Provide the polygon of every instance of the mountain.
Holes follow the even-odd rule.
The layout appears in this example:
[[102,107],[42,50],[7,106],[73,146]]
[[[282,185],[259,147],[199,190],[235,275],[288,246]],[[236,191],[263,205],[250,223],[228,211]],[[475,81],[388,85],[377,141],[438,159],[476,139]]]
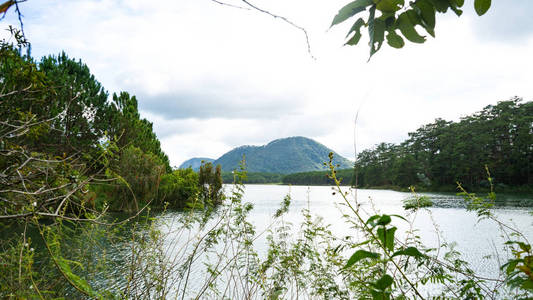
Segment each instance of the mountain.
[[243,155],[245,155],[247,172],[260,172],[290,174],[291,173],[324,170],[328,169],[323,163],[329,161],[328,154],[333,151],[334,157],[334,163],[339,165],[339,169],[353,168],[353,163],[325,146],[311,139],[303,137],[289,137],[275,140],[263,146],[242,146],[234,149],[226,153],[213,162],[215,165],[220,164],[223,171],[230,171],[238,168]]
[[214,160],[215,159],[207,158],[192,158],[188,160],[187,160],[180,165],[179,168],[180,169],[185,169],[191,167],[193,170],[198,171],[200,167],[202,161],[209,162],[213,162]]

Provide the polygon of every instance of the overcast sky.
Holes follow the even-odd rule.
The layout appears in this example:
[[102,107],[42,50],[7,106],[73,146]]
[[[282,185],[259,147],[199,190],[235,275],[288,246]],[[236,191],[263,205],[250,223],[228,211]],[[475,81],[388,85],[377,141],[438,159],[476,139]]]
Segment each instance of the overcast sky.
[[[358,47],[343,47],[343,38],[351,24],[328,29],[334,14],[348,1],[284,0],[254,1],[258,6],[289,19],[308,31],[313,58],[308,53],[304,35],[298,29],[262,13],[219,5],[210,0],[30,0],[21,4],[27,36],[32,43],[32,53],[35,58],[64,51],[71,57],[82,59],[109,92],[127,91],[137,96],[142,116],[151,121],[165,151],[175,167],[191,157],[217,158],[227,151],[244,144],[261,145],[274,139],[292,136],[305,136],[317,140],[348,158],[354,159],[354,117],[359,108],[356,139],[358,151],[382,142],[402,142],[409,132],[439,117],[454,120],[516,95],[528,100],[533,100],[533,20],[528,13],[533,10],[533,1],[528,0],[494,1],[491,10],[484,17],[477,17],[473,10],[473,1],[465,1],[465,15],[459,18],[450,14],[437,18],[436,37],[421,45],[408,45],[399,51],[385,46],[368,62],[367,40],[362,40]],[[4,27],[15,19],[11,15],[1,23]]]

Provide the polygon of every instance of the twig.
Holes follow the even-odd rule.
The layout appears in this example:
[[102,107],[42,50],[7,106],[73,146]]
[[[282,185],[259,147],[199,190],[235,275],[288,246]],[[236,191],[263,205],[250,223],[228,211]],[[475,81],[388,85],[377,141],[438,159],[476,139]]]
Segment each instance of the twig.
[[241,0],[241,1],[249,6],[254,9],[265,14],[269,15],[274,18],[280,19],[286,23],[298,29],[304,33],[306,41],[307,46],[307,50],[310,56],[315,60],[317,60],[316,59],[312,53],[308,33],[306,29],[296,24],[287,18],[282,16],[271,13],[271,12],[264,9],[260,8],[246,0]]
[[219,4],[223,6],[226,6],[234,8],[246,10],[250,10],[250,8],[240,6],[224,2],[216,0],[209,0],[215,3]]

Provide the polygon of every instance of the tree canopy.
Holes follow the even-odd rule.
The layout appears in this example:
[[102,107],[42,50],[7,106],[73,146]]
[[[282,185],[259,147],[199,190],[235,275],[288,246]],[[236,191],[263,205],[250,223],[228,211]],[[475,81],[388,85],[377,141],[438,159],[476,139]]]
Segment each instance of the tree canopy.
[[509,100],[485,107],[482,111],[462,118],[458,123],[437,119],[432,123],[422,126],[414,132],[409,133],[409,138],[401,144],[382,143],[360,153],[356,165],[358,169],[360,186],[385,186],[390,185],[406,187],[413,184],[430,187],[434,189],[448,185],[454,187],[456,181],[470,188],[483,187],[488,188],[488,177],[499,187],[512,186],[533,186],[533,102],[526,102],[516,97]]

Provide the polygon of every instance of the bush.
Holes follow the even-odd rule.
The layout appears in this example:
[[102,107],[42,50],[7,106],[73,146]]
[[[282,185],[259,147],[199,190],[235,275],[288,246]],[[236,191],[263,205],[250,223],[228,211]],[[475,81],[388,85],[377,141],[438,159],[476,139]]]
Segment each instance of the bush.
[[122,152],[119,160],[110,175],[118,178],[117,183],[112,189],[110,196],[111,202],[110,204],[113,209],[123,211],[138,211],[141,204],[146,204],[155,199],[157,195],[160,180],[165,170],[165,166],[157,156],[151,153],[145,153],[140,149],[133,146],[129,146]]
[[186,203],[192,203],[196,201],[198,197],[200,189],[199,190],[198,181],[199,175],[191,169],[181,169],[175,170],[171,173],[166,174],[162,176],[158,191],[158,204],[160,205],[167,201],[169,207],[176,208],[182,208],[186,206]]

